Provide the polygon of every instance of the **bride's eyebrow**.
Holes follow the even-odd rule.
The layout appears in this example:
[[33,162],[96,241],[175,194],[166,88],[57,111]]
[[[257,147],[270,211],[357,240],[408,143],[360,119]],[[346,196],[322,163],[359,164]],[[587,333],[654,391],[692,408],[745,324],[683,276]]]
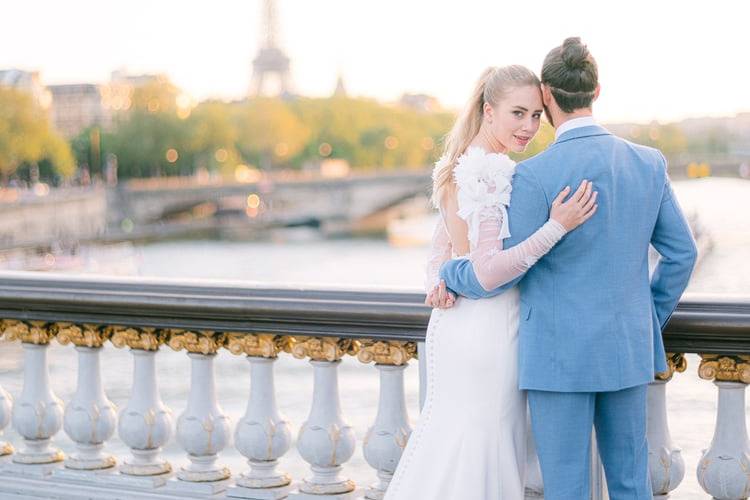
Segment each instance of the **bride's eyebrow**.
[[[515,105],[514,108],[515,109],[521,110],[525,112],[526,112],[530,111],[528,109],[524,107],[519,105]],[[533,112],[538,113],[544,112],[543,111],[542,109],[538,109]]]

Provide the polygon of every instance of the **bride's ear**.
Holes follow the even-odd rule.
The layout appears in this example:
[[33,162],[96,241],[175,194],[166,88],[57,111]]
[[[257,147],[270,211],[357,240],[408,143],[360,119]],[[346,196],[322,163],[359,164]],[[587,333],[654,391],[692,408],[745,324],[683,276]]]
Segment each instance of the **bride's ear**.
[[493,120],[494,110],[490,104],[485,102],[483,106],[483,118],[486,119],[491,124]]

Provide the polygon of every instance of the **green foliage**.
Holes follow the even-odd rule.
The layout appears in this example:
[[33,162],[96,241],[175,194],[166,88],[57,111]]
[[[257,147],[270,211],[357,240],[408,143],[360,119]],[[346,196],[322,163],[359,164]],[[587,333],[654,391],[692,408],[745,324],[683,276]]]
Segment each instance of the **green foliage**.
[[439,155],[438,143],[449,128],[454,118],[451,113],[425,113],[398,106],[387,106],[372,100],[336,97],[328,99],[299,99],[290,105],[312,132],[305,151],[305,159],[319,159],[320,144],[328,144],[332,147],[330,157],[347,159],[354,168],[392,167],[420,167],[433,162]]
[[302,151],[310,138],[310,129],[290,108],[289,104],[277,99],[257,98],[238,105],[235,116],[238,136],[237,148],[245,158],[252,159],[259,163],[261,167],[266,168],[285,163]]
[[688,141],[682,129],[677,124],[665,124],[653,123],[648,125],[643,125],[633,126],[630,131],[628,139],[636,143],[657,148],[668,158],[672,158],[685,152],[688,150]]
[[[114,132],[105,138],[105,149],[118,157],[118,170],[123,177],[145,177],[167,175],[190,174],[193,168],[191,152],[189,147],[190,139],[185,123],[172,112],[150,112],[137,109],[118,122]],[[177,152],[177,159],[173,161],[168,160],[168,153],[172,148]]]
[[[328,157],[346,159],[354,168],[397,167],[421,167],[431,163],[439,156],[439,140],[452,124],[453,116],[449,113],[424,113],[396,106],[387,106],[371,100],[342,98],[319,99],[301,98],[291,101],[261,98],[235,103],[208,101],[200,104],[184,119],[179,118],[179,110],[167,103],[175,101],[177,92],[151,85],[150,96],[143,93],[134,98],[134,109],[120,116],[113,131],[103,138],[103,149],[117,155],[120,177],[134,177],[191,173],[200,168],[231,175],[239,162],[256,165],[266,169],[277,167],[299,168],[306,164],[318,162]],[[85,161],[90,155],[87,136],[83,134],[73,142],[78,161]],[[170,147],[178,151],[179,158],[175,163],[168,162],[166,154]]]
[[23,165],[34,164],[46,160],[56,173],[65,177],[72,176],[76,168],[69,145],[57,134],[52,130],[45,112],[37,106],[29,95],[11,88],[0,87],[0,175],[5,181]]

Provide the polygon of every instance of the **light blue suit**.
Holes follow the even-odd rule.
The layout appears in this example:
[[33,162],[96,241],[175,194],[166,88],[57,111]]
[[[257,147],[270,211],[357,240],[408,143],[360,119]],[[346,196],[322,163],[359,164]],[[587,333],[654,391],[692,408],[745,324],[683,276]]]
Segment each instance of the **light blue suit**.
[[[523,276],[494,290],[484,290],[477,280],[470,261],[461,258],[446,262],[440,272],[449,289],[472,300],[497,295],[518,284],[522,296],[519,351],[520,388],[528,390],[533,427],[542,466],[547,500],[581,500],[588,497],[588,447],[591,425],[595,424],[612,500],[651,498],[647,475],[647,450],[645,444],[645,388],[657,372],[667,370],[661,333],[689,280],[697,256],[696,244],[671,188],[663,155],[658,150],[624,141],[599,126],[587,126],[566,131],[547,150],[517,166],[509,210],[510,238],[503,241],[508,248],[525,240],[548,220],[552,201],[566,185],[576,189],[583,179],[592,180],[598,195],[598,212],[587,222],[568,234]],[[648,255],[649,243],[662,255],[651,281],[649,277]]]

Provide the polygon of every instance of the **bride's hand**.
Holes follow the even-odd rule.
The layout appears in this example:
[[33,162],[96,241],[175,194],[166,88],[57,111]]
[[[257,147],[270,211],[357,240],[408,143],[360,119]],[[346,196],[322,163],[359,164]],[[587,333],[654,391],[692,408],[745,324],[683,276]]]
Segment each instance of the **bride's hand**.
[[451,292],[447,290],[444,280],[441,280],[439,285],[435,286],[426,296],[425,303],[429,307],[446,309],[452,307],[455,303],[455,296]]
[[598,192],[593,192],[593,183],[589,181],[584,180],[576,191],[567,201],[564,201],[570,191],[570,187],[567,187],[560,192],[553,202],[550,217],[565,227],[566,231],[571,231],[585,222],[594,215],[598,207],[596,203]]

